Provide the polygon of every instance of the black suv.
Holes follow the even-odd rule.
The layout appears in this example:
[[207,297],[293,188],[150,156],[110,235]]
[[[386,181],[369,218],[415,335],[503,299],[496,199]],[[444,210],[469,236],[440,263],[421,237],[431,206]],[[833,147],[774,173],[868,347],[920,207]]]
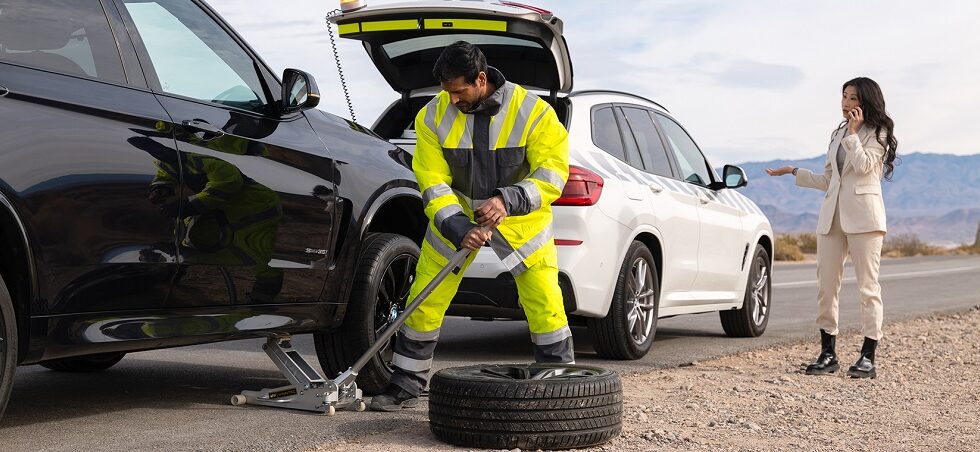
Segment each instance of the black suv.
[[[95,371],[113,366],[128,352],[286,333],[313,333],[321,366],[329,375],[346,369],[404,304],[427,223],[408,154],[355,123],[314,109],[320,97],[312,77],[301,71],[286,69],[281,82],[251,48],[209,6],[198,0],[0,0],[0,415],[5,407],[16,365],[37,363],[59,371]],[[369,394],[387,381],[389,350],[382,350],[361,374],[358,385]]]

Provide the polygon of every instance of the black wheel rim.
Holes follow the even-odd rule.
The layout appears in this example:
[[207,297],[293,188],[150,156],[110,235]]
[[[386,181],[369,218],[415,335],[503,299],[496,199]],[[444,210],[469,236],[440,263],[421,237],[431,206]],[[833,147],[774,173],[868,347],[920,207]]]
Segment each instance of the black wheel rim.
[[632,263],[626,289],[627,298],[624,313],[626,317],[626,324],[631,340],[637,345],[643,345],[649,340],[657,319],[656,296],[653,280],[653,268],[646,259],[639,257]]
[[770,290],[769,281],[768,264],[765,259],[760,256],[755,259],[751,283],[752,317],[753,323],[757,326],[761,326],[765,321],[768,315],[769,309]]
[[[418,258],[411,254],[405,253],[397,256],[391,260],[382,273],[378,286],[374,323],[375,337],[381,334],[401,313],[405,308],[411,287],[415,277],[415,271]],[[378,352],[384,366],[389,372],[393,371],[391,364],[393,358],[395,338],[394,334]]]
[[564,380],[584,378],[600,375],[603,371],[598,369],[574,366],[568,366],[560,365],[546,365],[510,366],[504,365],[466,368],[460,369],[463,376],[474,378],[492,380],[506,380],[510,381],[519,380]]

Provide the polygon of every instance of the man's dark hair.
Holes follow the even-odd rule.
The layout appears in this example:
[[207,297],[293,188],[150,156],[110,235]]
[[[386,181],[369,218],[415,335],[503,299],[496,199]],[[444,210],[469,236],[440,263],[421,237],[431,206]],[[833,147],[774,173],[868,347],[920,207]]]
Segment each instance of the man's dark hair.
[[444,49],[436,61],[432,71],[434,78],[440,83],[447,82],[462,76],[467,84],[474,84],[480,72],[487,72],[486,58],[480,49],[474,45],[464,41],[457,41]]

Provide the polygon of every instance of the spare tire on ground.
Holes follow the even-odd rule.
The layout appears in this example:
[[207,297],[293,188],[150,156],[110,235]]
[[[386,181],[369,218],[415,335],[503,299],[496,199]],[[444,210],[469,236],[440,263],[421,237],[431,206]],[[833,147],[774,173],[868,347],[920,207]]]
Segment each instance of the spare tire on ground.
[[595,446],[618,436],[622,427],[622,385],[617,373],[596,367],[570,364],[500,364],[459,367],[440,370],[431,379],[429,391],[429,409],[430,429],[439,439],[458,446],[497,449],[564,449]]

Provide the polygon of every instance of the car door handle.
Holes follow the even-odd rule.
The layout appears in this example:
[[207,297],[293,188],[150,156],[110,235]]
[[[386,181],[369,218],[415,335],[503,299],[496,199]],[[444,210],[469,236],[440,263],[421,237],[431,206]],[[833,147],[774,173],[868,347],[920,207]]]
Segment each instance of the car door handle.
[[661,193],[664,189],[664,187],[658,184],[654,183],[649,185],[649,188],[653,193],[657,194]]
[[199,137],[206,141],[214,139],[224,135],[226,133],[221,129],[203,120],[194,119],[192,120],[186,120],[182,121],[182,125],[196,135],[201,134]]
[[697,197],[701,205],[706,204],[711,200],[705,196],[701,194],[698,194]]
[[0,87],[0,97],[2,97],[9,93],[9,90],[3,86],[1,84]]

